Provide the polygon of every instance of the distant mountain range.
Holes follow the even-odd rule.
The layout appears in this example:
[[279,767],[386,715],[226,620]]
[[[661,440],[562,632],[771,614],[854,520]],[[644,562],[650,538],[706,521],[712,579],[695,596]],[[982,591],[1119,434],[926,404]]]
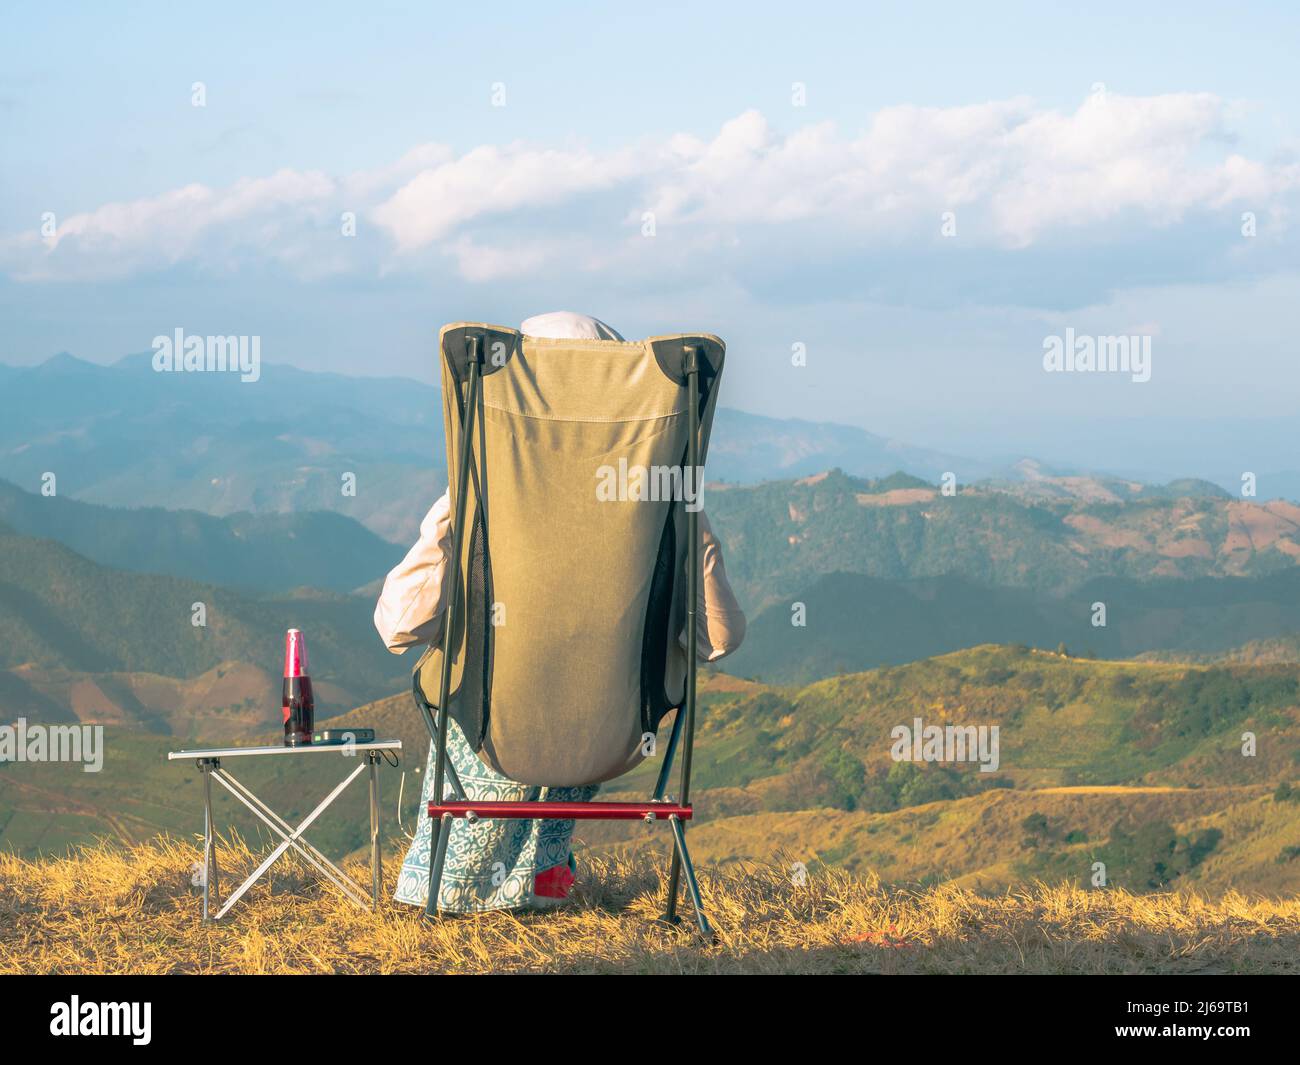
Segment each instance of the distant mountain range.
[[[446,482],[438,388],[407,379],[347,377],[264,363],[259,381],[245,384],[234,374],[154,372],[146,352],[104,367],[61,354],[33,367],[0,366],[5,416],[0,422],[0,476],[29,492],[39,491],[42,475],[54,472],[61,497],[124,507],[183,508],[220,516],[326,510],[351,517],[385,540],[405,545],[413,540],[422,516]],[[1132,482],[1047,468],[1031,461],[992,462],[909,445],[850,426],[766,417],[723,408],[717,412],[708,469],[711,480],[745,484],[810,475],[837,467],[857,477],[879,478],[900,470],[934,483],[950,471],[963,485],[984,481],[1008,491],[1064,495]],[[344,492],[347,474],[355,477],[355,495]]]
[[959,486],[952,496],[923,481],[900,474],[871,482],[836,471],[811,477],[747,487],[717,486],[705,490],[705,508],[724,543],[727,573],[753,614],[775,603],[788,604],[827,574],[848,572],[888,581],[953,576],[984,586],[1031,589],[1059,595],[1100,577],[1140,580],[1166,577],[1257,576],[1293,569],[1300,560],[1300,506],[1280,501],[1261,503],[1233,500],[1216,486],[1194,481],[1160,488],[1093,478],[1036,479],[1014,492],[984,485]]
[[906,444],[851,426],[794,419],[775,419],[722,407],[716,413],[706,469],[709,480],[745,484],[813,475],[837,467],[861,477],[880,478],[902,470],[935,483],[948,471],[955,471],[964,482],[999,475],[1013,480],[1019,477],[1014,469]]
[[[93,365],[63,354],[35,367],[8,371],[2,379],[6,417],[0,421],[0,476],[28,491],[39,491],[43,473],[54,472],[59,496],[125,507],[185,508],[216,515],[329,510],[353,517],[384,538],[397,542],[411,539],[422,515],[445,485],[438,461],[442,449],[436,390],[407,380],[353,378],[300,371],[286,366],[264,366],[261,381],[243,384],[237,376],[207,373],[154,373],[148,355],[130,356],[111,366]],[[355,495],[345,493],[347,473],[355,477]]]
[[[1035,476],[1011,486],[958,486],[953,496],[904,473],[870,481],[833,472],[752,486],[716,485],[706,490],[706,505],[725,548],[727,571],[751,619],[746,644],[723,665],[727,671],[787,683],[924,658],[992,640],[1118,657],[1160,652],[1220,656],[1249,641],[1284,641],[1300,630],[1300,506],[1238,501],[1204,481],[1157,487],[1098,478]],[[113,720],[176,733],[240,731],[272,721],[278,695],[278,656],[285,627],[308,631],[326,713],[404,687],[411,660],[386,653],[370,623],[376,584],[403,553],[350,518],[332,513],[211,516],[156,508],[123,509],[28,493],[0,483],[0,547],[0,710],[43,718]],[[207,606],[207,628],[189,624],[194,602]],[[1095,602],[1106,603],[1106,626],[1091,624]]]
[[[275,723],[282,630],[294,625],[307,631],[325,714],[403,689],[412,660],[385,652],[370,622],[378,583],[401,556],[442,482],[438,391],[404,379],[355,379],[268,365],[255,385],[212,374],[156,374],[142,355],[105,367],[62,356],[32,368],[0,367],[0,667],[0,713],[44,718],[102,720],[176,734],[240,734]],[[1210,481],[1184,479],[1160,486],[1103,475],[1054,470],[1028,458],[999,468],[900,444],[852,427],[772,419],[723,409],[715,425],[705,505],[725,549],[727,571],[751,620],[748,641],[725,669],[787,683],[915,660],[990,641],[1122,656],[1173,654],[1210,659],[1251,643],[1241,654],[1283,661],[1300,625],[1300,505],[1238,498]],[[1106,628],[1091,625],[1092,603],[1108,607]],[[189,624],[195,602],[207,606],[207,627]],[[38,491],[47,472],[56,477],[53,496]],[[794,604],[802,604],[805,625],[791,625]]]

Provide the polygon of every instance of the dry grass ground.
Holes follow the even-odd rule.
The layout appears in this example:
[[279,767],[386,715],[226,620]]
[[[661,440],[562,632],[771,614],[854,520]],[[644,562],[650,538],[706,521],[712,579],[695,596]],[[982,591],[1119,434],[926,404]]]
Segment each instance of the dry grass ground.
[[[647,923],[660,909],[661,868],[644,858],[585,860],[577,896],[558,913],[518,915],[497,913],[426,924],[416,909],[387,902],[377,914],[357,909],[298,867],[282,863],[272,885],[258,884],[221,925],[202,926],[191,871],[200,854],[191,844],[166,840],[125,849],[102,846],[65,858],[28,861],[0,855],[0,973],[186,973],[528,972],[541,973],[1297,973],[1300,968],[1300,902],[1251,899],[1232,893],[1214,901],[1189,893],[1143,895],[1040,885],[1003,895],[983,896],[951,886],[904,892],[837,871],[810,874],[802,887],[789,882],[788,863],[703,871],[703,890],[720,937],[716,946]],[[254,856],[237,844],[224,850],[223,889],[252,867]],[[359,863],[349,870],[363,882],[367,874]]]

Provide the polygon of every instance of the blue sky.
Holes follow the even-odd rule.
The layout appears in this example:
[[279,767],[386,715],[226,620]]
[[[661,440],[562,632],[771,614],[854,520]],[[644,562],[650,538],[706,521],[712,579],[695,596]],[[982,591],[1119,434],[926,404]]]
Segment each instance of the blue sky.
[[[258,333],[266,358],[348,373],[432,376],[432,338],[440,322],[462,318],[512,322],[544,309],[594,312],[630,335],[698,328],[720,333],[733,349],[726,402],[765,414],[841,420],[920,443],[968,451],[1079,452],[1100,418],[1117,420],[1105,447],[1141,449],[1168,419],[1291,416],[1300,387],[1296,339],[1299,313],[1300,79],[1293,57],[1300,17],[1289,5],[1067,5],[823,5],[815,4],[655,5],[650,15],[619,5],[139,5],[54,5],[6,12],[0,63],[0,361],[30,364],[60,350],[108,362],[179,326],[196,333]],[[1064,331],[1152,336],[1152,380],[1044,373],[1043,338]],[[790,367],[791,345],[806,344],[808,366]],[[357,215],[356,236],[340,234],[342,212]],[[205,83],[205,107],[191,106],[192,83]],[[1255,237],[1241,234],[1243,213],[1256,216]]]

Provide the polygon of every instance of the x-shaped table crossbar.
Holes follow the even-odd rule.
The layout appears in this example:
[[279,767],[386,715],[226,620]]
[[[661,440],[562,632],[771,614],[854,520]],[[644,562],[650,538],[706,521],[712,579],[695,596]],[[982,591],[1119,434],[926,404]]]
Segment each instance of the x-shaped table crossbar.
[[[245,893],[290,849],[299,854],[356,905],[363,908],[378,908],[381,889],[380,826],[378,767],[382,750],[400,750],[400,741],[379,741],[376,745],[359,744],[354,747],[314,748],[318,751],[330,749],[345,754],[365,753],[365,758],[296,826],[291,825],[246,786],[221,766],[222,757],[249,754],[274,754],[313,750],[309,748],[236,748],[204,751],[174,752],[169,758],[194,757],[202,775],[204,789],[203,920],[220,920]],[[362,773],[369,770],[371,889],[368,900],[364,889],[303,836],[306,831]],[[214,779],[274,833],[281,840],[221,906],[211,787]]]

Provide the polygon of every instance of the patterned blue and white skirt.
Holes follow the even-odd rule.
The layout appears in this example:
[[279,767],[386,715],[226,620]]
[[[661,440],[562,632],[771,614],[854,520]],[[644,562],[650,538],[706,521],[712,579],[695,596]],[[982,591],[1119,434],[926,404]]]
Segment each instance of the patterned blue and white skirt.
[[[439,893],[438,909],[450,912],[478,912],[499,909],[530,907],[537,904],[533,883],[536,874],[571,861],[572,820],[482,820],[472,825],[462,818],[453,821]],[[469,799],[479,801],[590,801],[600,789],[598,785],[555,788],[522,785],[507,778],[487,767],[470,748],[457,724],[450,722],[447,737],[448,761],[454,768]],[[395,900],[424,907],[429,887],[432,829],[426,806],[432,797],[435,753],[431,744],[426,766],[416,833],[402,865]],[[449,784],[445,784],[445,799],[453,796]]]

